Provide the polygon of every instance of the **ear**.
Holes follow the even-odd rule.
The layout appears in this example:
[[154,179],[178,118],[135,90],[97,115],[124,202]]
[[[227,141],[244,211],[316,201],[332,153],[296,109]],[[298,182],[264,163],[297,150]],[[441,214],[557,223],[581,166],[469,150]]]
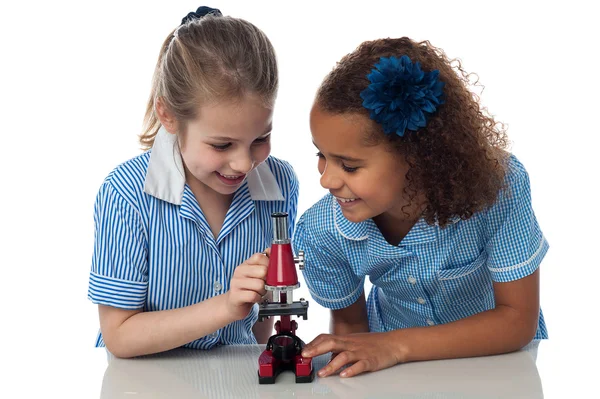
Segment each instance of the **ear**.
[[155,111],[159,120],[161,124],[168,132],[172,134],[176,134],[178,130],[178,122],[171,110],[168,107],[160,97],[155,101]]

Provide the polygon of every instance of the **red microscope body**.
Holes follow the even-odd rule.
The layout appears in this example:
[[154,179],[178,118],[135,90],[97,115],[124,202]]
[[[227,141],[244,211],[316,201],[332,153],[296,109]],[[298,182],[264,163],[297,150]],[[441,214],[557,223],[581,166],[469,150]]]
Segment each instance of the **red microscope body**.
[[298,251],[298,256],[294,257],[288,233],[288,214],[282,212],[272,213],[273,231],[274,238],[272,243],[266,280],[265,288],[273,293],[273,302],[265,301],[259,305],[258,321],[262,321],[266,318],[273,316],[280,316],[280,320],[276,321],[275,326],[276,334],[270,337],[265,349],[260,356],[258,362],[259,366],[258,375],[260,384],[273,384],[279,373],[284,370],[290,370],[294,371],[297,383],[311,382],[314,378],[314,371],[311,358],[302,358],[301,353],[305,343],[295,335],[298,326],[297,322],[290,319],[293,315],[302,316],[305,321],[307,317],[308,302],[302,298],[294,303],[292,291],[300,286],[296,269],[297,264],[301,271],[304,267],[304,251]]

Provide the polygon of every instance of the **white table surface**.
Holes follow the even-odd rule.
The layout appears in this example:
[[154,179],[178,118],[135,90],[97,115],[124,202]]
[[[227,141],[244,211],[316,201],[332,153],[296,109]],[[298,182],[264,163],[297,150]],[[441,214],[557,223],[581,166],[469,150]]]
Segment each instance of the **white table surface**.
[[[257,378],[258,358],[264,345],[252,346],[227,346],[208,351],[178,349],[160,354],[132,359],[119,359],[107,354],[107,367],[103,378],[100,397],[104,399],[124,398],[281,398],[329,397],[338,398],[543,398],[542,385],[536,364],[537,349],[530,351],[524,350],[504,355],[462,359],[420,362],[399,365],[385,370],[346,379],[335,376],[324,378],[315,377],[314,382],[296,384],[292,371],[284,371],[278,377],[275,384],[260,385]],[[323,366],[330,356],[324,355],[313,360],[316,371]]]

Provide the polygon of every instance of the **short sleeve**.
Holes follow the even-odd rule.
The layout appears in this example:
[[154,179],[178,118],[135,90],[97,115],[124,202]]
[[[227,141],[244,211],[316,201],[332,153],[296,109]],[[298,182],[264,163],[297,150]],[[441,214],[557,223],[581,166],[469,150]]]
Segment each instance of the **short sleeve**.
[[358,277],[341,252],[340,248],[327,240],[314,234],[309,233],[306,225],[308,221],[302,216],[298,221],[294,235],[293,244],[295,254],[302,249],[305,253],[305,266],[303,273],[309,292],[316,302],[325,307],[333,310],[346,308],[356,302],[364,288],[364,277]]
[[147,257],[147,242],[139,214],[113,187],[109,182],[105,182],[100,189],[96,198],[94,213],[94,245],[88,292],[88,299],[95,303],[126,309],[138,309],[143,307],[146,301],[148,282]]
[[509,163],[509,169],[507,175],[507,189],[502,191],[496,203],[486,214],[486,222],[488,237],[486,248],[488,255],[488,266],[494,281],[499,282],[506,282],[523,278],[533,273],[539,266],[549,247],[548,243],[542,233],[532,207],[530,184],[528,174],[521,164],[513,157]]

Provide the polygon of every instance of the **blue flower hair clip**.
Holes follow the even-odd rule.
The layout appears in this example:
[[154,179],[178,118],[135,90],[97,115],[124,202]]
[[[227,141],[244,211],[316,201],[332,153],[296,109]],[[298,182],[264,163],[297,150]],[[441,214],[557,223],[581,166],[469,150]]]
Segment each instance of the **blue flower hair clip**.
[[426,113],[433,114],[439,105],[443,104],[443,90],[444,83],[438,79],[439,71],[423,72],[419,62],[413,63],[408,56],[404,55],[399,58],[395,57],[381,57],[379,61],[367,76],[371,84],[359,94],[363,100],[363,106],[370,111],[370,118],[381,124],[386,135],[393,133],[403,137],[406,129],[415,131],[419,128],[426,126]]

